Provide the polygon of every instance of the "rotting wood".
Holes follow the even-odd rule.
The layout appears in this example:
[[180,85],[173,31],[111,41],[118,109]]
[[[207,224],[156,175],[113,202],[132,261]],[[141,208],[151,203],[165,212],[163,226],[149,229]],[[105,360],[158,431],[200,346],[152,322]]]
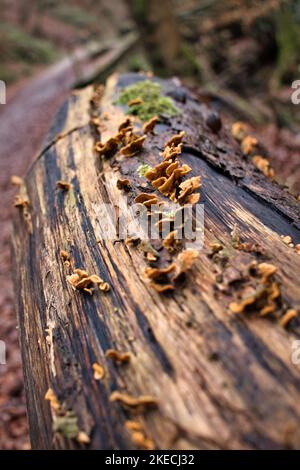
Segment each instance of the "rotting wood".
[[[104,142],[115,134],[125,117],[121,108],[113,104],[116,88],[143,79],[140,75],[113,76],[108,82],[99,109],[91,109],[92,86],[77,92],[61,110],[49,134],[46,145],[24,180],[31,205],[32,235],[28,231],[20,212],[15,215],[13,245],[15,264],[15,284],[32,444],[34,448],[135,448],[134,441],[126,429],[125,421],[141,419],[148,440],[157,448],[243,449],[300,448],[300,369],[291,362],[292,342],[300,337],[300,318],[293,314],[285,329],[279,323],[289,309],[299,310],[300,255],[282,240],[281,235],[290,236],[295,246],[300,242],[300,206],[298,201],[266,177],[243,156],[225,121],[217,134],[206,125],[205,107],[173,81],[162,82],[166,94],[175,96],[178,88],[186,97],[185,103],[176,101],[180,114],[156,124],[155,134],[147,136],[140,153],[130,158],[115,156],[109,159],[101,158],[93,149],[99,138]],[[149,267],[148,252],[152,253],[160,268],[168,266],[178,253],[171,254],[158,244],[134,243],[103,239],[104,224],[110,216],[98,212],[100,204],[110,202],[114,204],[127,195],[130,205],[139,193],[156,191],[138,171],[143,164],[155,168],[161,161],[165,143],[183,129],[185,133],[180,161],[193,169],[187,177],[201,176],[201,200],[205,208],[205,243],[184,283],[166,293],[155,292],[143,272]],[[247,283],[253,261],[277,266],[274,276],[282,294],[275,315],[260,318],[258,312],[230,313],[229,305],[240,292],[240,283]],[[44,398],[49,388],[77,420],[78,428],[85,436],[85,443],[54,433],[49,403]],[[80,268],[96,275],[111,286],[111,291],[91,296],[68,285],[66,278],[74,268]],[[150,396],[158,406],[136,411],[111,399],[122,396]],[[241,242],[263,246],[263,252],[243,252],[233,246],[231,231],[237,225]],[[109,348],[128,352],[132,358],[127,365],[118,367],[104,355]],[[125,194],[116,187],[119,178],[130,180],[131,190]],[[72,187],[66,192],[55,190],[57,180],[69,181]],[[105,375],[100,381],[95,376],[95,363],[105,369]],[[70,254],[71,266],[65,267],[60,250]],[[99,115],[101,129],[91,125],[90,118]],[[136,436],[136,448],[142,443],[142,436]],[[60,140],[54,139],[57,134],[65,135]]]

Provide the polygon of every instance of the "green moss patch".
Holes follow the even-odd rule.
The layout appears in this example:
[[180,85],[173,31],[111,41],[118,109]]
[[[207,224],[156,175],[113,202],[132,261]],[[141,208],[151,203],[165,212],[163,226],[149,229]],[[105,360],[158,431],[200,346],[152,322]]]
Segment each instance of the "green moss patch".
[[76,437],[79,431],[77,423],[77,418],[75,414],[71,411],[69,411],[63,416],[55,416],[55,418],[53,424],[53,428],[54,432],[58,432],[60,433],[67,438],[72,439]]
[[137,172],[140,177],[144,177],[146,172],[152,169],[152,167],[148,164],[144,163],[146,164],[142,164],[137,168]]
[[146,121],[155,116],[164,116],[171,117],[177,115],[180,111],[175,105],[172,99],[163,95],[161,87],[158,83],[155,83],[148,80],[145,80],[129,86],[121,90],[119,97],[116,101],[117,104],[126,105],[130,101],[134,99],[141,98],[142,103],[133,105],[128,109],[127,114],[132,114],[138,116],[142,121]]

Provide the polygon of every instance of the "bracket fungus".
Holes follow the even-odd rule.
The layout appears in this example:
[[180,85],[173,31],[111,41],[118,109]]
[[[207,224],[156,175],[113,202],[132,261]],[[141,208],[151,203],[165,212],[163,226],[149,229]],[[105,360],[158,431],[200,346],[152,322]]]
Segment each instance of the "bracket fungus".
[[279,285],[273,278],[274,275],[277,271],[277,267],[268,263],[261,263],[259,264],[254,264],[250,267],[253,272],[254,281],[258,276],[258,281],[251,285],[245,287],[244,292],[241,299],[230,303],[229,308],[232,313],[236,313],[238,314],[250,309],[259,311],[260,316],[265,316],[275,312],[278,307],[278,302],[281,297],[281,291]]
[[249,130],[247,124],[243,122],[239,121],[238,121],[234,123],[233,122],[231,129],[231,133],[234,138],[238,141],[240,142],[241,141],[245,138]]
[[113,359],[115,362],[120,363],[125,363],[129,362],[131,358],[131,354],[129,352],[125,352],[123,353],[113,349],[108,349],[105,354],[106,357],[109,358]]
[[95,151],[100,155],[98,156],[104,156],[108,158],[112,157],[116,152],[118,148],[119,141],[115,138],[117,137],[112,137],[105,142],[106,143],[97,142],[94,147]]
[[270,178],[274,178],[275,174],[274,169],[270,167],[270,162],[265,158],[259,155],[256,155],[252,157],[252,161],[255,166],[266,176]]
[[103,366],[98,363],[93,363],[92,367],[94,372],[94,376],[95,380],[102,380],[105,376],[105,370]]
[[184,274],[193,267],[194,264],[200,253],[197,250],[187,249],[178,254],[175,260],[166,267],[164,268],[153,268],[149,267],[145,269],[144,273],[149,282],[150,287],[154,288],[158,292],[163,293],[161,292],[171,291],[175,289],[176,283],[182,276]]
[[129,180],[126,178],[119,178],[116,184],[118,189],[120,190],[124,190],[125,192],[129,192],[131,188],[131,184]]
[[75,269],[73,274],[67,276],[67,280],[74,290],[82,290],[91,294],[93,293],[93,289],[90,287],[94,284],[96,284],[100,290],[105,292],[109,290],[110,288],[109,284],[101,279],[100,277],[94,274],[88,275],[87,271],[80,269]]
[[28,232],[30,234],[34,233],[33,232],[32,220],[30,210],[30,201],[28,196],[25,181],[21,178],[14,175],[11,179],[11,183],[19,187],[19,194],[16,195],[14,201],[14,207],[21,209],[23,218],[27,226]]
[[135,155],[141,151],[143,146],[143,144],[146,138],[146,136],[137,136],[133,135],[128,144],[122,147],[120,150],[123,155],[127,157],[131,157]]
[[158,402],[157,399],[149,395],[141,395],[137,397],[133,397],[127,394],[128,393],[123,393],[118,391],[114,391],[110,396],[110,401],[113,402],[119,402],[124,405],[130,407],[134,408],[143,407],[150,407],[157,406]]
[[61,189],[63,191],[69,191],[71,188],[71,184],[69,182],[61,180],[58,180],[56,184],[57,188]]
[[141,194],[137,195],[134,201],[137,203],[143,204],[144,206],[148,208],[149,207],[152,205],[157,205],[159,202],[159,200],[156,194],[154,193],[151,194],[147,193],[139,193]]
[[249,136],[247,136],[242,140],[241,145],[241,149],[244,155],[249,155],[254,152],[258,143],[257,139],[255,137]]
[[155,116],[151,118],[143,124],[143,130],[145,134],[150,133],[154,131],[154,128],[158,121],[158,118],[159,117]]

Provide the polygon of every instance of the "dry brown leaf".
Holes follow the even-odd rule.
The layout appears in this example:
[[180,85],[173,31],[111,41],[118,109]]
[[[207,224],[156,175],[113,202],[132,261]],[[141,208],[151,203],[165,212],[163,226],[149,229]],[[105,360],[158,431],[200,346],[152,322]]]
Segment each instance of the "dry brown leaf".
[[23,178],[22,178],[18,176],[15,175],[11,176],[11,184],[12,184],[16,186],[20,186],[25,183],[24,182]]

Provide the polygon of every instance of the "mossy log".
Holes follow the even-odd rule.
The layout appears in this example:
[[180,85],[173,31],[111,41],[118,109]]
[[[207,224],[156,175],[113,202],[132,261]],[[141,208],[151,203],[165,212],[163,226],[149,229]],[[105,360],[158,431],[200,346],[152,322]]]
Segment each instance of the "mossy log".
[[[129,158],[116,154],[110,158],[102,159],[93,148],[99,139],[104,142],[115,133],[124,116],[123,108],[115,104],[116,90],[145,78],[140,75],[129,74],[122,76],[113,76],[108,80],[100,103],[92,104],[93,86],[74,92],[58,114],[44,146],[25,179],[29,215],[17,207],[14,222],[13,247],[16,298],[32,446],[37,449],[62,448],[131,449],[145,446],[161,449],[236,449],[300,448],[300,368],[292,360],[292,343],[300,335],[300,321],[294,317],[285,329],[279,323],[286,310],[299,307],[300,256],[293,247],[284,243],[280,235],[290,235],[295,245],[300,242],[300,214],[298,201],[261,173],[243,156],[224,118],[222,128],[216,133],[207,125],[209,110],[176,81],[159,81],[165,93],[172,97],[181,113],[158,123],[153,134],[148,134],[141,152]],[[105,203],[115,204],[127,194],[117,188],[117,178],[130,179],[129,205],[138,193],[155,191],[145,179],[138,176],[137,168],[144,163],[154,166],[160,162],[165,141],[181,130],[185,131],[181,161],[192,168],[191,176],[202,175],[201,200],[205,209],[204,245],[192,269],[172,292],[157,293],[145,279],[144,270],[150,263],[139,247],[117,240],[100,239],[101,225],[111,217],[110,213],[99,215],[99,205]],[[276,310],[263,317],[254,308],[234,315],[228,307],[244,284],[245,269],[254,263],[266,262],[277,267],[276,282],[280,287],[280,299],[276,296]],[[112,287],[109,292],[74,290],[66,279],[76,267],[99,276]],[[110,399],[115,390],[136,397],[147,395],[156,399],[156,406],[131,407]],[[247,252],[234,248],[231,232],[236,223],[242,240],[263,248]],[[118,364],[106,355],[108,348],[130,353],[131,361]],[[211,249],[216,240],[227,255],[218,259]],[[94,362],[104,367],[105,376],[100,380],[95,379]],[[128,428],[127,420],[138,421],[143,430],[135,433]],[[161,255],[158,263],[166,263],[173,258],[155,245]],[[61,407],[57,413],[55,399],[45,401],[45,395],[50,388]],[[57,180],[70,182],[69,191],[57,187]],[[58,425],[56,413],[61,418],[70,417],[74,421]],[[70,265],[61,258],[61,249],[70,254]],[[81,432],[81,438],[74,432],[65,429],[69,425]],[[100,121],[94,119],[98,113]]]

